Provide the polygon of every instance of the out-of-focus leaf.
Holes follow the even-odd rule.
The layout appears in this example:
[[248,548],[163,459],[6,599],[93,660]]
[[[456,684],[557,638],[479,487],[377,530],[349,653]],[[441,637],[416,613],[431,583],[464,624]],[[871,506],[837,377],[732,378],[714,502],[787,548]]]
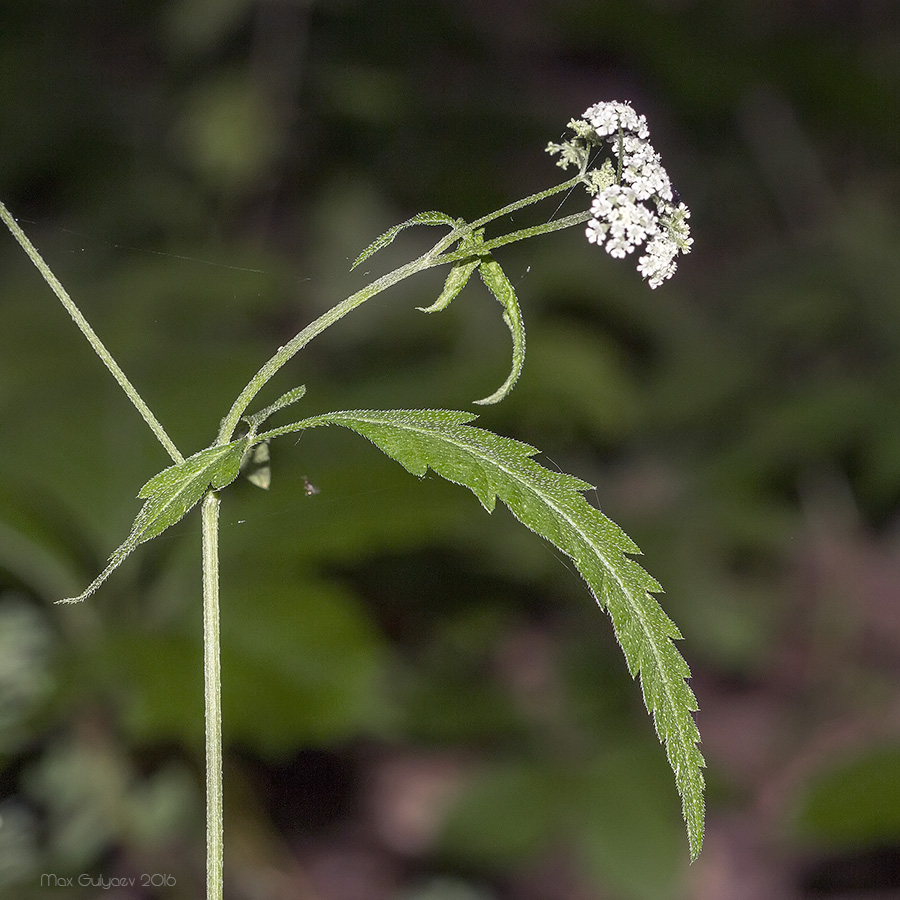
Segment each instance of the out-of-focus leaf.
[[802,836],[828,845],[850,847],[866,844],[892,844],[900,840],[900,747],[896,746],[865,747],[857,756],[842,760],[812,777],[796,812],[795,827]]
[[269,441],[262,441],[247,450],[241,465],[241,472],[249,482],[264,490],[268,490],[271,484],[271,458]]
[[618,740],[615,747],[599,753],[586,768],[579,796],[572,799],[572,808],[580,815],[583,826],[573,841],[587,870],[597,882],[616,896],[636,900],[673,900],[684,896],[684,885],[679,877],[688,869],[681,851],[676,808],[668,790],[666,769],[649,743],[637,743],[625,737]]
[[[225,591],[222,607],[223,729],[227,739],[269,754],[302,744],[329,743],[363,733],[380,732],[388,713],[383,686],[388,654],[382,639],[354,595],[321,581],[295,581],[278,565],[278,572],[240,572],[242,562],[230,567],[226,558]],[[199,748],[203,735],[197,724],[203,717],[202,668],[196,663],[201,650],[200,636],[165,631],[111,633],[97,650],[95,665],[120,711],[122,725],[135,741],[173,739]]]
[[541,761],[512,761],[491,765],[473,778],[447,819],[440,841],[441,849],[472,863],[519,864],[556,846],[564,846],[584,859],[584,868],[601,888],[629,900],[663,900],[681,895],[678,874],[684,863],[679,859],[677,815],[673,804],[667,804],[667,790],[661,777],[666,772],[661,760],[651,758],[649,745],[640,746],[620,735],[617,749],[583,761],[562,766]]
[[55,685],[50,667],[53,650],[53,637],[49,623],[36,606],[29,604],[24,598],[11,594],[0,594],[0,752],[9,753],[19,745],[28,734],[27,723],[41,702],[46,700]]

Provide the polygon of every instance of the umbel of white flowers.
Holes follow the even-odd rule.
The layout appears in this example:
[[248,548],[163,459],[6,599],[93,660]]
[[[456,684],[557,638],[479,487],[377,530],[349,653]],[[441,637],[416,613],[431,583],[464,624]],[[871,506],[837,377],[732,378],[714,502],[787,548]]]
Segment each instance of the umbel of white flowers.
[[[626,102],[600,102],[588,108],[581,118],[568,122],[576,137],[561,144],[548,144],[548,153],[562,155],[557,164],[564,168],[574,164],[581,168],[593,198],[591,209],[593,217],[586,226],[586,237],[592,243],[605,246],[606,251],[615,258],[623,258],[645,243],[644,254],[640,257],[636,268],[654,290],[676,271],[676,255],[688,253],[693,242],[687,220],[691,214],[684,202],[677,202],[668,176],[657,153],[649,142],[649,131],[645,117],[636,113]],[[600,168],[588,170],[588,165],[598,149],[608,150],[610,154]]]

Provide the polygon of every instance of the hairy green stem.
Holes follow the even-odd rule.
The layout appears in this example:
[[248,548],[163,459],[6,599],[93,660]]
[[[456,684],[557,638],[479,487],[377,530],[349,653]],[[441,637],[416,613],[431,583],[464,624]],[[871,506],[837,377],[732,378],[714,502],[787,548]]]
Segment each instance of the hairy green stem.
[[478,219],[468,225],[467,230],[481,227],[489,222],[515,211],[572,188],[584,182],[584,173],[580,174],[555,186],[525,197]]
[[[580,175],[552,188],[536,193],[459,228],[454,229],[419,258],[381,277],[339,303],[308,325],[278,350],[261,368],[242,391],[223,420],[216,441],[219,446],[231,441],[238,423],[255,396],[276,373],[285,364],[315,337],[366,301],[411,275],[442,264],[457,261],[472,255],[471,250],[458,250],[447,254],[444,250],[485,224],[519,209],[574,187],[583,180]],[[584,212],[510,233],[484,242],[477,247],[479,253],[520,240],[556,231],[587,221],[592,215],[588,212]]]
[[175,463],[181,463],[184,458],[150,409],[99,338],[62,285],[2,202],[0,202],[0,216],[18,242],[28,255],[99,357],[114,377]]
[[222,422],[215,444],[222,445],[229,443],[241,417],[254,397],[279,369],[316,336],[370,298],[410,275],[436,264],[430,261],[424,262],[433,250],[416,260],[384,276],[337,304],[303,329],[269,359],[245,387]]
[[[516,231],[485,241],[477,247],[478,252],[487,252],[498,247],[529,238],[554,232],[586,222],[594,215],[589,211],[584,211],[566,217]],[[455,251],[441,255],[439,263],[454,262],[471,255],[471,251]]]
[[210,491],[204,498],[201,511],[202,525],[204,672],[206,782],[207,882],[207,900],[223,900],[223,795],[222,776],[223,768],[220,659],[218,526],[220,501],[214,492]]

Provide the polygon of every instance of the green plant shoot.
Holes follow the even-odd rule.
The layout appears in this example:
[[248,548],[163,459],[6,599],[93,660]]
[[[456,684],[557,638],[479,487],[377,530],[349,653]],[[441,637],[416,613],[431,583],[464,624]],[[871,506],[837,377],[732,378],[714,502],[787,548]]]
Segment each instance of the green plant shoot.
[[[690,670],[673,643],[682,637],[653,595],[662,588],[633,558],[640,550],[620,528],[584,499],[590,485],[574,476],[542,467],[534,458],[536,448],[476,427],[473,413],[440,409],[335,411],[264,430],[268,418],[304,398],[305,387],[295,388],[255,414],[247,411],[260,390],[295,355],[313,339],[370,298],[414,274],[445,264],[450,266],[442,292],[434,302],[419,309],[428,314],[444,311],[476,272],[500,306],[513,343],[510,375],[496,390],[474,403],[485,405],[502,401],[517,383],[525,361],[525,331],[518,297],[492,251],[509,243],[584,224],[587,239],[618,259],[645,245],[636,268],[654,289],[674,274],[677,256],[690,251],[687,207],[678,201],[658,156],[649,143],[646,120],[624,103],[597,103],[571,124],[573,138],[547,147],[562,167],[576,166],[576,176],[469,223],[440,212],[421,213],[388,230],[359,254],[354,267],[391,243],[402,230],[423,224],[448,230],[425,254],[367,285],[313,321],[276,352],[250,380],[222,419],[220,430],[212,444],[185,459],[3,204],[0,215],[175,463],[150,478],[136,494],[144,502],[128,535],[93,581],[79,595],[59,602],[74,603],[89,597],[136,548],[182,519],[195,505],[202,505],[207,776],[207,898],[222,900],[223,869],[218,608],[218,495],[243,471],[258,487],[269,488],[269,443],[280,436],[332,424],[359,434],[419,478],[429,470],[472,491],[489,514],[499,498],[520,522],[571,558],[600,607],[608,612],[631,675],[640,678],[644,701],[667,753],[681,799],[692,860],[700,853],[704,826],[704,783],[698,731],[693,716],[698,704],[687,682]],[[574,188],[582,184],[592,196],[590,210],[488,239],[487,226],[512,212]]]

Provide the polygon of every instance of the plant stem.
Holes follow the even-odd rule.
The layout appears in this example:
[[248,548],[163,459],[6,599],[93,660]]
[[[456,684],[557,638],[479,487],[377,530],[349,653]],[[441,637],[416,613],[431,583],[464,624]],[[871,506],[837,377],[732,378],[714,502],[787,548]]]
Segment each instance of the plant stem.
[[222,740],[219,614],[218,540],[219,498],[210,490],[202,502],[203,621],[204,643],[204,694],[205,716],[207,871],[207,900],[223,900],[223,792],[222,779],[223,763]]
[[[245,387],[222,422],[216,443],[222,445],[230,441],[241,417],[255,396],[280,368],[315,337],[364,302],[409,276],[438,265],[463,259],[473,254],[468,249],[445,254],[446,248],[490,221],[578,185],[583,180],[580,175],[563,183],[520,200],[453,231],[439,241],[428,251],[417,259],[383,276],[339,303],[304,328],[270,358]],[[497,237],[478,246],[478,252],[487,252],[495,247],[580,224],[590,218],[590,212],[583,212]]]
[[[498,247],[529,238],[554,232],[586,222],[594,215],[588,210],[542,224],[519,230],[487,240],[478,246],[477,251],[485,253]],[[458,250],[451,253],[445,253],[439,258],[439,263],[459,261],[471,255],[471,251],[464,251]]]
[[80,311],[72,299],[2,202],[0,202],[0,217],[36,266],[44,279],[54,292],[100,358],[127,395],[175,463],[181,463],[184,458],[159,422]]
[[283,365],[316,336],[370,298],[412,274],[438,264],[429,257],[434,252],[434,248],[421,257],[383,276],[339,303],[304,328],[270,358],[245,387],[222,422],[216,443],[221,445],[229,442],[239,421],[252,399]]
[[570,189],[583,182],[584,178],[583,173],[559,184],[521,199],[482,217],[469,224],[468,228],[473,230],[482,226],[489,222],[522,208]]

